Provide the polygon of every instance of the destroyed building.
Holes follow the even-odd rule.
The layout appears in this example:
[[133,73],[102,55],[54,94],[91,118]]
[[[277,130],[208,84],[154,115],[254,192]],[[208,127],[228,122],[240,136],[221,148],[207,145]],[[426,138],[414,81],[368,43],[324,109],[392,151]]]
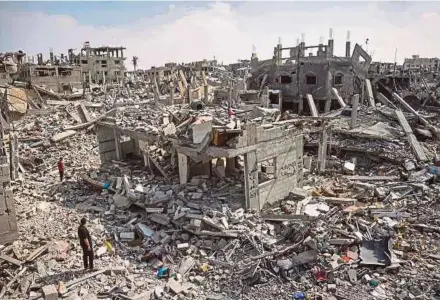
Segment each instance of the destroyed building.
[[67,65],[40,65],[26,64],[21,69],[18,76],[18,80],[24,82],[40,86],[43,85],[56,92],[62,93],[65,91],[70,91],[74,88],[79,89],[83,88],[83,81],[81,75],[81,69],[78,67]]
[[332,91],[332,87],[336,88],[339,94],[343,99],[347,99],[350,95],[360,90],[360,82],[356,78],[360,70],[352,65],[353,60],[359,61],[359,56],[363,57],[361,64],[363,69],[368,70],[372,58],[360,47],[356,47],[351,52],[351,42],[347,39],[345,56],[336,56],[334,52],[334,42],[331,31],[327,45],[321,41],[318,45],[306,46],[304,40],[295,47],[284,47],[280,42],[274,49],[273,59],[260,61],[256,53],[252,54],[251,64],[252,68],[252,76],[248,82],[248,89],[261,90],[267,85],[271,90],[281,90],[281,96],[269,96],[272,103],[280,106],[282,110],[291,110],[295,112],[310,111],[306,102],[306,95],[310,94],[316,102],[317,110],[327,112],[337,104],[336,97]]
[[16,52],[0,53],[0,84],[6,84],[12,79],[16,78],[24,62],[26,55],[27,54],[20,50]]
[[[317,300],[432,299],[440,296],[438,266],[440,262],[439,184],[440,158],[438,153],[439,125],[438,108],[430,105],[414,106],[406,101],[404,85],[395,83],[388,63],[378,75],[371,71],[369,55],[357,44],[342,57],[333,55],[333,42],[331,38],[327,45],[309,46],[299,42],[285,57],[281,43],[276,47],[274,60],[258,62],[255,51],[252,56],[252,78],[243,77],[239,70],[247,66],[210,66],[203,70],[190,65],[166,65],[173,71],[161,80],[151,80],[137,71],[126,85],[115,85],[105,79],[91,88],[69,94],[55,91],[43,83],[10,82],[1,88],[2,178],[4,188],[15,192],[0,194],[0,299],[107,299],[146,300],[175,299],[221,300],[313,299]],[[87,217],[98,270],[83,272],[81,249],[76,239],[79,219]],[[422,77],[414,86],[432,94],[438,83],[434,78]],[[66,170],[64,181],[60,183],[56,167],[59,156],[64,158]],[[314,88],[307,84],[307,74],[316,76]],[[308,47],[319,50],[316,55],[306,56]],[[337,73],[343,76],[335,82]]]
[[73,52],[69,52],[69,61],[75,65],[81,67],[82,77],[83,80],[90,83],[102,84],[107,82],[110,83],[118,83],[123,81],[125,70],[125,60],[124,53],[125,47],[112,47],[108,46],[96,47],[91,47],[89,42],[85,42],[83,47],[78,55],[73,54]]
[[8,101],[9,97],[8,90],[0,87],[0,143],[1,147],[0,148],[0,245],[13,242],[18,238],[18,230],[16,216],[15,203],[11,185],[11,180],[18,179],[18,140],[9,123],[11,120],[10,112],[13,108],[11,104],[12,101]]
[[439,71],[439,58],[436,57],[432,58],[422,58],[418,55],[412,55],[412,57],[410,58],[405,58],[403,65],[403,69],[406,71],[418,71],[422,70],[427,71],[438,73]]

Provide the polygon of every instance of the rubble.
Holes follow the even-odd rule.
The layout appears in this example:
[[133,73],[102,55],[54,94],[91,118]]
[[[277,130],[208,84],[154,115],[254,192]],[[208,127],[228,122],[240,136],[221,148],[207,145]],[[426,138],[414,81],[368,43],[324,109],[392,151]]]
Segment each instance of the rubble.
[[[358,80],[363,80],[364,93],[341,93],[336,87],[327,86],[328,94],[335,97],[337,108],[320,112],[319,97],[305,93],[311,116],[292,110],[283,110],[282,93],[261,85],[255,94],[237,88],[241,80],[218,69],[210,72],[175,72],[172,80],[137,78],[128,84],[113,87],[109,82],[91,86],[90,90],[65,95],[37,85],[20,87],[32,93],[32,111],[15,119],[8,115],[1,116],[13,131],[2,142],[12,147],[15,134],[18,144],[16,156],[10,154],[11,169],[5,163],[2,178],[11,183],[20,238],[0,246],[0,296],[9,299],[71,299],[93,297],[104,299],[283,299],[308,295],[312,299],[432,299],[439,295],[437,267],[440,261],[437,195],[439,191],[438,116],[429,108],[414,107],[393,90],[382,89],[373,78],[365,78],[365,68],[354,60],[353,65]],[[86,216],[95,251],[97,271],[82,271],[82,254],[76,237],[80,218]],[[55,165],[61,156],[65,162],[66,180],[60,183]],[[225,91],[236,96],[223,100],[212,97],[212,89],[217,97]],[[352,58],[366,54],[357,44]],[[257,94],[257,104],[245,100]],[[0,205],[0,219],[7,209]],[[261,83],[273,79],[263,75]]]

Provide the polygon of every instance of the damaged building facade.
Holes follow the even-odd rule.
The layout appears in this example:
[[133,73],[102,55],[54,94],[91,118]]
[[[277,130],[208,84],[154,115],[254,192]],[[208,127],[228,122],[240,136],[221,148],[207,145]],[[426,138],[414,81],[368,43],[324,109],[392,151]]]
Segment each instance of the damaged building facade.
[[81,69],[77,67],[68,65],[38,65],[26,64],[21,68],[18,80],[20,81],[39,86],[43,85],[57,93],[70,92],[72,88],[81,89],[83,86],[83,82],[81,76]]
[[[287,196],[293,188],[302,186],[303,158],[303,134],[296,129],[288,128],[282,123],[271,128],[250,124],[238,129],[231,130],[226,127],[213,125],[212,117],[200,117],[185,123],[174,125],[168,117],[164,117],[159,132],[151,131],[147,132],[124,126],[118,126],[108,118],[98,122],[97,132],[101,161],[103,163],[135,156],[142,161],[144,165],[157,170],[167,179],[170,166],[161,166],[161,159],[155,158],[152,152],[158,148],[154,145],[160,138],[159,133],[166,135],[168,147],[164,155],[170,158],[177,169],[180,184],[184,185],[189,182],[192,176],[201,175],[211,177],[224,177],[236,171],[238,159],[243,161],[242,171],[245,184],[245,208],[260,211],[266,204],[271,204]],[[192,135],[191,144],[175,137],[176,129],[184,127],[188,127]],[[118,111],[116,117],[127,116],[127,112]]]
[[[248,88],[252,90],[261,90],[266,86],[271,90],[281,91],[268,95],[271,103],[280,106],[282,110],[291,110],[295,112],[311,111],[306,94],[311,95],[319,112],[327,112],[338,104],[338,97],[347,100],[354,93],[358,93],[362,87],[362,82],[356,79],[362,69],[361,75],[364,78],[371,62],[371,58],[360,46],[356,46],[352,52],[348,33],[345,56],[335,56],[334,51],[334,41],[332,37],[332,30],[330,30],[330,38],[325,45],[322,40],[318,45],[307,46],[304,41],[300,43],[295,47],[283,47],[280,41],[274,49],[273,59],[260,61],[254,52],[251,59],[252,76],[248,81]],[[355,68],[353,62],[359,64],[359,57],[363,57],[360,68]],[[339,96],[331,89],[337,89]]]
[[9,97],[8,89],[4,89],[4,93],[0,87],[1,108],[0,119],[0,135],[1,139],[0,143],[1,147],[0,152],[0,245],[12,242],[18,238],[18,233],[17,220],[14,199],[11,184],[11,179],[15,180],[18,176],[18,139],[12,131],[9,123],[10,111],[8,101]]
[[[438,272],[440,239],[438,195],[439,191],[440,157],[438,150],[440,127],[439,108],[426,103],[417,107],[406,101],[405,94],[413,92],[397,80],[397,65],[389,63],[371,63],[371,57],[360,45],[347,42],[345,56],[335,56],[331,33],[329,41],[313,46],[298,42],[296,47],[284,47],[279,41],[272,59],[260,62],[254,49],[251,60],[225,66],[205,61],[179,65],[172,62],[147,71],[135,70],[124,81],[101,73],[105,58],[122,59],[123,49],[109,47],[91,48],[88,44],[77,57],[70,48],[69,56],[33,66],[32,73],[62,81],[72,75],[93,84],[70,94],[45,81],[10,82],[0,89],[3,100],[1,107],[0,207],[0,299],[104,298],[109,299],[248,299],[259,300],[293,298],[363,300],[386,299],[426,299],[440,293]],[[84,216],[91,236],[98,270],[83,273],[82,250],[76,238],[78,223]],[[420,77],[416,87],[410,78],[410,87],[434,95],[439,82],[427,77]],[[64,179],[60,180],[56,166],[60,156],[65,162]],[[68,66],[83,73],[70,73]]]
[[125,67],[124,61],[125,61],[124,53],[125,47],[112,47],[108,46],[96,47],[91,47],[89,42],[85,42],[83,47],[78,55],[74,55],[72,51],[69,54],[69,59],[73,64],[81,67],[82,77],[85,82],[100,84],[109,83],[116,83],[120,82],[124,79]]

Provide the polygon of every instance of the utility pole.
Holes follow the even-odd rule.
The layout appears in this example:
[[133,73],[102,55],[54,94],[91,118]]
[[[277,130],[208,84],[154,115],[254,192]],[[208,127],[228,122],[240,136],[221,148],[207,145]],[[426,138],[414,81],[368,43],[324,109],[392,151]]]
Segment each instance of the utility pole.
[[392,78],[393,78],[394,91],[397,91],[397,89],[395,75],[396,71],[397,57],[397,48],[396,46],[394,60],[393,76]]
[[136,72],[137,68],[138,57],[137,56],[133,56],[132,60],[134,71],[134,77],[136,80],[137,76]]
[[297,55],[296,60],[297,66],[296,70],[297,84],[297,90],[298,108],[298,114],[301,115],[303,111],[303,100],[300,93],[300,60],[302,49],[302,43],[298,43],[297,48]]

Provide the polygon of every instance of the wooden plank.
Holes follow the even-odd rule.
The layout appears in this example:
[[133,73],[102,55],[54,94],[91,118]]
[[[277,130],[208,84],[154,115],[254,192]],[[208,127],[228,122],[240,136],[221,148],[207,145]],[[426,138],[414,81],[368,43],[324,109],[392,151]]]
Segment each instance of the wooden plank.
[[350,180],[361,181],[392,181],[399,180],[399,177],[397,176],[360,176],[356,175],[354,176],[346,176],[344,177]]
[[78,125],[70,126],[66,126],[66,130],[76,130],[84,128],[89,126],[103,119],[108,115],[116,111],[116,109],[111,109],[102,115],[96,118],[89,122],[83,123]]
[[373,107],[375,107],[375,101],[372,89],[371,83],[369,79],[365,79],[366,88],[368,101],[370,106]]
[[20,266],[24,263],[16,259],[6,255],[0,255],[0,259],[8,262],[15,265]]
[[107,271],[107,269],[103,269],[98,271],[97,271],[93,273],[87,275],[78,279],[71,281],[65,284],[66,289],[67,288],[74,285],[84,281],[88,279],[92,278]]
[[310,94],[308,94],[306,95],[308,102],[311,114],[314,117],[318,117],[319,115],[316,106],[314,102],[313,96]]
[[0,293],[0,299],[3,299],[4,294],[8,291],[15,282],[27,271],[28,267],[24,267],[17,275],[15,275],[13,279],[5,286],[3,288]]
[[266,221],[279,222],[285,222],[295,220],[308,221],[316,219],[316,217],[312,217],[307,215],[286,215],[264,214],[260,216],[262,217],[261,218]]
[[31,262],[46,251],[48,250],[48,246],[46,245],[40,247],[30,254],[26,260],[26,261]]
[[357,116],[359,101],[359,94],[355,94],[352,99],[353,99],[352,106],[351,118],[350,129],[352,129],[356,126]]
[[323,200],[327,202],[328,203],[336,205],[341,204],[353,204],[357,202],[357,200],[353,198],[340,198],[334,197],[316,196],[318,197],[313,197],[313,199]]

